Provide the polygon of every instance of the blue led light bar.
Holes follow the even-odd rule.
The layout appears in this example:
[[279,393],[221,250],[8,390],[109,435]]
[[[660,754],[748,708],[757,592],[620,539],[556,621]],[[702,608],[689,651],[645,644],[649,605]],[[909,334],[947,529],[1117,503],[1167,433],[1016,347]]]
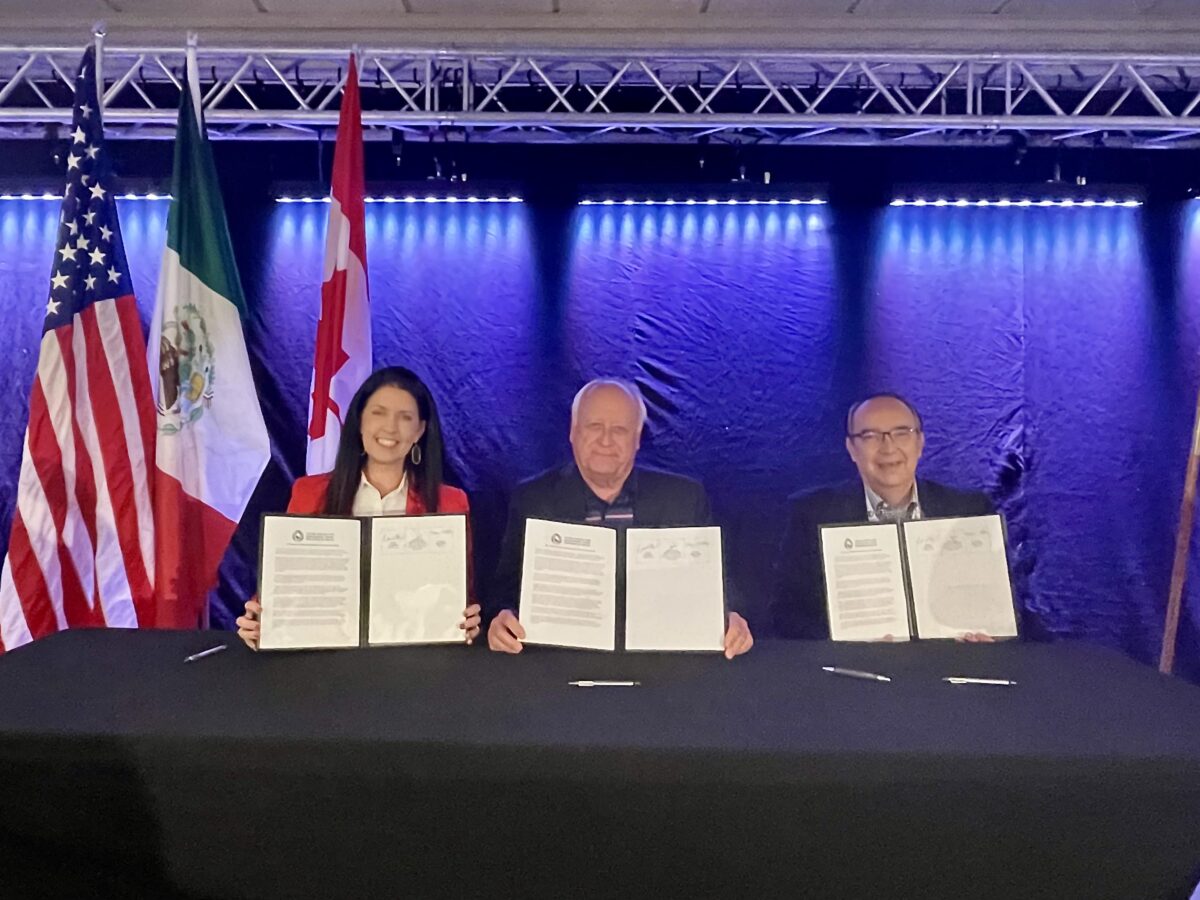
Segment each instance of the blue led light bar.
[[[441,203],[448,204],[467,203],[471,204],[488,203],[520,203],[524,200],[518,196],[441,196],[428,195],[424,196],[409,195],[399,196],[385,195],[387,196],[366,196],[363,202],[370,203],[437,204]],[[285,195],[274,198],[277,203],[328,203],[331,199],[327,196],[314,197],[308,196],[291,196]]]
[[1112,208],[1116,207],[1137,208],[1143,205],[1142,200],[1109,198],[1101,199],[1092,198],[1080,199],[1033,199],[1029,198],[1011,199],[1006,198],[994,199],[949,199],[899,198],[892,201],[890,205],[894,207],[1002,207]]
[[[56,201],[60,203],[63,199],[61,195],[48,192],[38,193],[0,193],[0,201]],[[144,194],[127,193],[116,195],[117,199],[126,200],[147,200],[151,201],[172,199],[171,195],[149,192]]]
[[776,206],[825,205],[828,201],[818,198],[767,198],[729,199],[707,198],[702,199],[694,198],[678,199],[674,198],[660,199],[619,199],[606,198],[602,199],[585,199],[578,201],[581,206],[744,206]]

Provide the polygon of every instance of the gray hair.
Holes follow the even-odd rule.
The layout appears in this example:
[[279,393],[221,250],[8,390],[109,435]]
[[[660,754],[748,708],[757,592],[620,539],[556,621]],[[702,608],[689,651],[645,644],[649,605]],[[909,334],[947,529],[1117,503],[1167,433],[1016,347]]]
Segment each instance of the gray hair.
[[571,408],[571,428],[575,427],[577,421],[579,408],[585,396],[592,391],[601,387],[614,387],[620,389],[635,402],[638,410],[638,431],[642,429],[648,416],[646,404],[640,392],[634,383],[622,379],[604,377],[591,380],[578,391],[573,400]]

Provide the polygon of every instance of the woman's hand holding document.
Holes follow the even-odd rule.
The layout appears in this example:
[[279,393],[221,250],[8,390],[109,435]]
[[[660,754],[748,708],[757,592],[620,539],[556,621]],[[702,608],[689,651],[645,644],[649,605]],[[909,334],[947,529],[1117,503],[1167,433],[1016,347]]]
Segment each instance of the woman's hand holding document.
[[468,607],[466,524],[462,515],[433,515],[417,517],[383,517],[372,519],[330,517],[264,516],[260,576],[261,631],[258,645],[263,649],[310,649],[392,644],[463,642],[463,616]]

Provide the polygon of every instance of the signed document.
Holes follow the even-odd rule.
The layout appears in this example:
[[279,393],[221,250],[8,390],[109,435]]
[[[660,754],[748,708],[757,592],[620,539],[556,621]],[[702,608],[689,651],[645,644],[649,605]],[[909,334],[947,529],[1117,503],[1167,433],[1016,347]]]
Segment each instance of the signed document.
[[267,650],[342,648],[384,644],[448,643],[465,641],[465,633],[458,627],[468,604],[467,526],[464,515],[433,515],[421,516],[383,516],[374,518],[274,515],[262,517],[259,598],[262,605],[260,649]]
[[468,603],[466,518],[460,515],[381,517],[367,520],[371,532],[370,575],[368,610],[368,644],[462,643],[466,634],[459,626]]
[[1015,637],[1018,632],[1002,522],[1000,515],[922,520],[904,523],[903,527],[917,634],[922,638],[954,638],[966,632],[984,632],[993,637]]
[[362,523],[359,519],[291,516],[264,516],[262,528],[259,596],[262,607],[260,648],[265,650],[357,647],[360,639]]
[[725,625],[724,582],[721,531],[719,527],[679,527],[675,528],[629,528],[626,533],[626,627],[625,646],[627,650],[694,651],[723,651]]
[[854,525],[822,527],[820,533],[831,639],[843,641],[876,641],[890,636],[893,640],[908,640],[910,636],[908,604],[901,553],[900,532],[894,524],[858,524]]
[[525,643],[612,651],[615,647],[615,610],[616,532],[611,528],[528,519],[526,523],[520,599],[519,619],[526,632]]
[[995,515],[926,519],[897,524],[826,526],[820,530],[830,631],[833,640],[928,639],[953,639],[969,632],[982,632],[994,638],[1016,637],[1018,627],[1007,557],[1003,518]]

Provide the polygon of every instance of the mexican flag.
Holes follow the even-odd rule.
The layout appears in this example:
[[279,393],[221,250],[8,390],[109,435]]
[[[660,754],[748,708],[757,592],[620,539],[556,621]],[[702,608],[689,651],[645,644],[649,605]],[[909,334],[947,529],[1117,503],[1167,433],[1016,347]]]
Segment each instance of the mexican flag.
[[203,124],[194,52],[189,52],[186,79],[180,103],[167,234],[147,352],[157,411],[157,467],[154,491],[156,534],[156,627],[196,627],[205,621],[207,592],[216,584],[218,566],[270,455],[269,441],[249,363],[242,327],[246,306],[235,263],[213,158]]

